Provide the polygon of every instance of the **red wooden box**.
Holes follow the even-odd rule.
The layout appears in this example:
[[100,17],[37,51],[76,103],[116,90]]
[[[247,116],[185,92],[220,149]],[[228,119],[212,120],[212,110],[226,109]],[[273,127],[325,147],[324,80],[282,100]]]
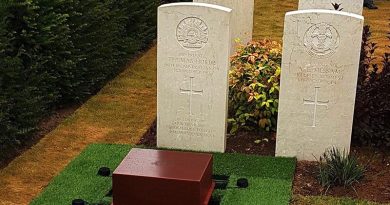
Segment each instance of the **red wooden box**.
[[156,150],[142,149],[133,148],[113,173],[113,205],[203,205],[207,205],[212,193],[215,184],[212,179],[212,155],[210,154]]

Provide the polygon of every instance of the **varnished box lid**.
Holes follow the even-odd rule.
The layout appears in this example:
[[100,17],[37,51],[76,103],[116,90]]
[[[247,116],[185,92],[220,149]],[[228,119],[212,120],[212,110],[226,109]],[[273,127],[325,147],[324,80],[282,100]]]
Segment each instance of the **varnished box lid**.
[[212,159],[212,154],[186,152],[159,150],[145,149],[133,148],[114,172],[114,175],[126,175],[170,179],[190,181],[200,181],[204,173]]

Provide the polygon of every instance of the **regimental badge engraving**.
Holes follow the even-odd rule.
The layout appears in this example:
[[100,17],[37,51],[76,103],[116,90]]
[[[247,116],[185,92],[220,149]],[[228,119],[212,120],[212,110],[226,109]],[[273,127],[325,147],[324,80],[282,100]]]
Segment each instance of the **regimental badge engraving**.
[[340,41],[338,32],[337,31],[334,27],[328,24],[324,23],[320,23],[312,26],[306,31],[304,38],[304,45],[309,53],[313,56],[317,57],[324,58],[328,57],[335,53],[339,45],[339,41]]
[[184,48],[189,50],[194,51],[198,50],[202,48],[207,44],[208,40],[208,28],[204,21],[196,17],[189,17],[184,19],[178,24],[176,32],[177,39],[180,45]]

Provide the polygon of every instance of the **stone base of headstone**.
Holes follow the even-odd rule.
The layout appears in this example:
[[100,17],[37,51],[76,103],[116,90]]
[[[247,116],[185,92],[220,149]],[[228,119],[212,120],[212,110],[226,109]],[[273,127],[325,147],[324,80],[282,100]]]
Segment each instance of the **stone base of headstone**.
[[131,204],[142,205],[202,205],[207,205],[211,197],[215,184],[212,179],[212,155],[210,154],[183,152],[157,150],[139,149],[133,148],[113,173],[113,205],[127,205]]

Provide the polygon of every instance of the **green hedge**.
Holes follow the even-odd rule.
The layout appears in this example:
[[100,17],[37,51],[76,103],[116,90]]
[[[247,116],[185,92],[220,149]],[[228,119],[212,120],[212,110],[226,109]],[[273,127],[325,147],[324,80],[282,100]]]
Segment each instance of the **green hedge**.
[[2,22],[0,26],[0,159],[28,141],[35,131],[38,122],[54,108],[66,104],[82,101],[97,91],[110,79],[115,76],[136,53],[149,45],[156,35],[157,6],[162,2],[156,0],[0,0],[0,17]]

